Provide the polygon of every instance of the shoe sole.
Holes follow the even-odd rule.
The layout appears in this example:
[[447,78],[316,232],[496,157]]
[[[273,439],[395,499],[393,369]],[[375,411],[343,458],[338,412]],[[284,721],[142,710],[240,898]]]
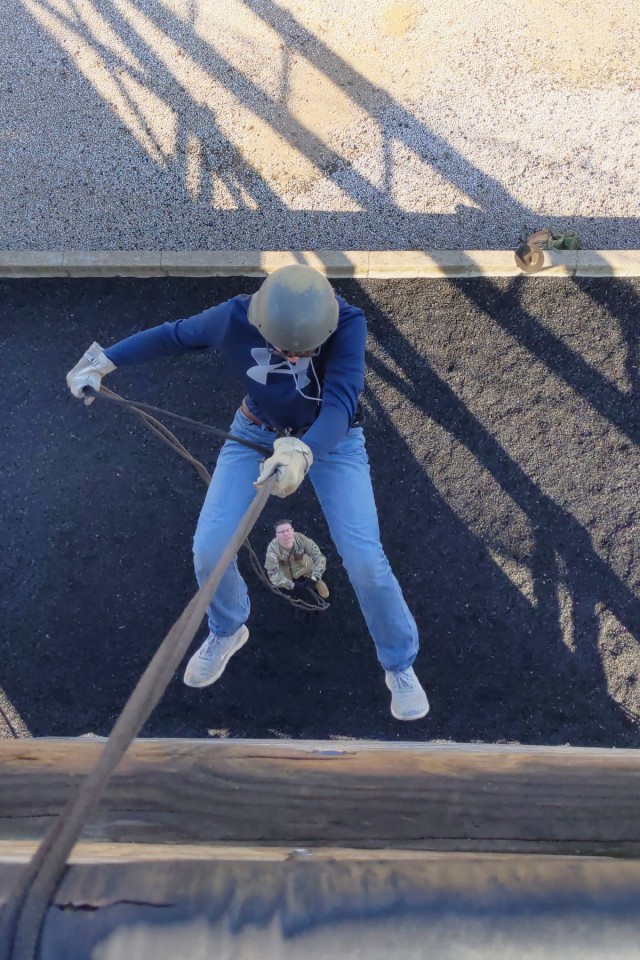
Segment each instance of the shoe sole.
[[[430,708],[428,701],[427,701],[425,709],[421,713],[409,716],[398,715],[394,710],[393,705],[391,705],[391,713],[394,718],[401,721],[412,721],[421,719],[428,715]],[[385,684],[391,692],[391,687],[385,676]]]
[[391,712],[393,717],[398,720],[403,721],[412,721],[421,719],[428,715],[430,708],[428,704],[425,710],[419,714],[408,716],[404,716],[398,715],[394,710],[391,706]]
[[243,627],[243,632],[236,643],[227,653],[218,672],[212,677],[203,682],[195,683],[189,682],[183,677],[184,684],[191,688],[200,689],[212,684],[217,681],[225,670],[231,657],[240,649],[245,645],[249,637],[249,633],[248,628]]

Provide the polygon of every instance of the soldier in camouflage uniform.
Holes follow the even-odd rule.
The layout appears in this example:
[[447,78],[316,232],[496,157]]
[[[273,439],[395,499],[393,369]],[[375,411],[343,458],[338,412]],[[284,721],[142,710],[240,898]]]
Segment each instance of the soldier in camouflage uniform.
[[290,519],[279,520],[275,525],[276,536],[269,544],[266,555],[265,568],[272,584],[277,587],[293,591],[296,583],[310,579],[321,599],[328,599],[329,589],[321,578],[326,568],[326,560],[315,542],[301,533],[294,531]]

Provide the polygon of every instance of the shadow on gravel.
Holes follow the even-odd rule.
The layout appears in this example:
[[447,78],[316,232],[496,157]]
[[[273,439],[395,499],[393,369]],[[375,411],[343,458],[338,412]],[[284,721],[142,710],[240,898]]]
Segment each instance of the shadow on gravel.
[[[623,391],[559,337],[549,330],[535,317],[524,308],[512,311],[495,311],[496,287],[491,281],[479,281],[471,287],[465,287],[465,292],[482,311],[490,315],[533,356],[542,361],[550,372],[562,378],[605,418],[622,432],[636,445],[640,445],[640,408],[638,404],[638,299],[631,287],[623,282],[612,287],[602,281],[574,277],[572,282],[598,305],[609,312],[612,322],[619,324],[627,347],[624,369],[631,386],[629,393]],[[517,301],[522,286],[522,278],[515,277],[508,282]]]
[[[111,206],[130,231],[130,177],[114,181],[112,172],[124,159],[115,153],[124,124],[139,147],[132,182],[148,216],[153,216],[153,204],[168,203],[173,215],[168,226],[158,218],[154,242],[158,249],[191,246],[195,235],[202,238],[196,246],[239,249],[334,248],[337,235],[347,249],[421,249],[429,246],[479,249],[518,242],[520,235],[540,226],[541,218],[515,198],[499,180],[477,167],[379,86],[364,77],[285,8],[270,0],[241,0],[257,21],[281,38],[283,72],[278,96],[271,96],[195,31],[197,5],[192,1],[183,19],[158,0],[146,0],[140,7],[104,0],[70,6],[70,13],[49,0],[20,1],[42,32],[43,42],[63,51],[61,71],[82,69],[84,109],[103,114],[105,102],[113,113],[113,137],[98,145],[91,137],[82,149],[99,149],[100,164],[95,164],[87,188],[87,211],[91,210],[94,199],[113,191]],[[381,137],[381,161],[384,173],[379,182],[359,172],[344,144],[316,131],[290,108],[288,95],[292,54],[309,64],[377,123]],[[276,177],[264,174],[255,151],[262,135],[245,116],[237,116],[235,135],[228,135],[228,121],[201,99],[207,81],[223,85],[233,97],[228,106],[230,116],[245,109],[266,125],[262,133],[274,134],[274,152],[281,142],[314,165],[313,179],[325,178],[358,205],[356,212],[290,208],[272,184],[293,175],[287,169]],[[399,144],[412,152],[461,194],[454,213],[409,212],[395,201],[393,150]],[[637,222],[631,218],[553,217],[555,230],[579,230],[585,246],[599,246],[589,241],[606,224],[611,247],[628,247]],[[154,125],[165,110],[175,125],[175,142],[163,143]],[[352,138],[360,151],[371,150],[371,144],[359,144],[355,130]],[[110,230],[117,249],[118,222]],[[91,62],[91,82],[87,81],[85,60]],[[305,193],[297,191],[297,204]]]
[[[541,490],[457,396],[362,288],[358,300],[369,318],[370,340],[385,349],[367,355],[370,370],[410,403],[415,415],[432,419],[471,453],[479,465],[488,471],[513,504],[526,514],[534,541],[514,556],[530,563],[534,594],[530,601],[494,561],[486,547],[455,515],[425,475],[425,468],[370,389],[366,395],[378,433],[386,439],[373,464],[393,456],[394,471],[402,479],[407,498],[385,500],[383,527],[403,531],[394,546],[409,560],[402,543],[411,542],[410,563],[400,564],[403,583],[418,563],[425,594],[413,596],[414,607],[421,619],[427,675],[438,675],[435,713],[446,712],[457,740],[513,738],[527,742],[590,744],[610,744],[612,733],[619,745],[640,743],[635,720],[611,698],[599,648],[601,611],[606,606],[636,641],[640,641],[640,600],[596,552],[589,531]],[[636,437],[633,402],[557,342],[522,309],[495,311],[496,288],[490,280],[452,284],[517,338],[578,390],[584,390],[595,407],[627,434]],[[567,594],[573,623],[561,623],[561,587]],[[416,544],[411,530],[424,530],[426,537]],[[493,506],[489,496],[481,509],[490,514]],[[412,431],[405,421],[403,433],[411,439]],[[569,632],[573,651],[566,645]]]
[[618,325],[626,347],[626,355],[624,359],[624,373],[628,386],[627,392],[623,394],[618,390],[612,392],[608,384],[594,383],[588,394],[595,405],[600,400],[600,392],[603,388],[608,401],[610,412],[606,414],[614,423],[620,407],[630,419],[631,425],[628,434],[636,445],[640,444],[640,299],[632,283],[619,277],[613,285],[594,279],[574,277],[573,281],[578,289],[591,299],[597,306],[604,310],[614,324]]
[[[416,667],[428,690],[433,710],[427,720],[404,726],[388,716],[388,693],[358,606],[308,484],[287,500],[287,514],[327,552],[331,610],[311,620],[300,619],[250,577],[251,639],[215,686],[196,692],[183,686],[179,670],[143,732],[144,736],[274,737],[479,740],[638,746],[640,602],[632,591],[640,580],[637,552],[635,410],[623,387],[634,328],[633,310],[620,310],[638,284],[603,282],[533,281],[338,281],[336,290],[365,310],[369,323],[366,435],[385,549],[419,623],[422,645]],[[158,644],[195,591],[190,545],[205,487],[192,470],[127,413],[97,402],[88,410],[68,396],[63,377],[92,338],[105,346],[134,332],[257,288],[260,279],[0,281],[3,438],[8,454],[1,460],[4,549],[0,562],[4,625],[0,651],[0,702],[13,730],[38,736],[106,735]],[[115,372],[109,385],[119,393],[222,426],[229,424],[241,393],[216,353],[202,352]],[[260,555],[282,510],[281,502],[269,504],[251,539]],[[179,438],[211,469],[218,448],[184,430]]]

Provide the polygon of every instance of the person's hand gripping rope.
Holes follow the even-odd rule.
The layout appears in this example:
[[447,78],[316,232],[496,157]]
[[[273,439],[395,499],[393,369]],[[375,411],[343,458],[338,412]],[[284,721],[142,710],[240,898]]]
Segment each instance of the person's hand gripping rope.
[[274,453],[261,464],[259,478],[253,485],[260,488],[275,471],[278,478],[272,492],[276,496],[283,498],[288,496],[298,488],[313,462],[313,455],[311,450],[301,439],[287,436],[276,439],[274,443]]
[[84,354],[80,360],[69,372],[66,377],[67,386],[74,396],[84,400],[85,405],[89,405],[94,402],[95,397],[84,395],[84,389],[91,386],[96,392],[100,389],[102,378],[107,374],[114,371],[116,367],[107,357],[98,343],[94,342]]

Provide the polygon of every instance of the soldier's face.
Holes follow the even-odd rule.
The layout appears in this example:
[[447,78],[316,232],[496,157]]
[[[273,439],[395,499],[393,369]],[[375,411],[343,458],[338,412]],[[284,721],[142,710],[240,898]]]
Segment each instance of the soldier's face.
[[288,549],[293,545],[294,535],[294,531],[291,524],[277,526],[276,535],[278,540],[281,545]]

